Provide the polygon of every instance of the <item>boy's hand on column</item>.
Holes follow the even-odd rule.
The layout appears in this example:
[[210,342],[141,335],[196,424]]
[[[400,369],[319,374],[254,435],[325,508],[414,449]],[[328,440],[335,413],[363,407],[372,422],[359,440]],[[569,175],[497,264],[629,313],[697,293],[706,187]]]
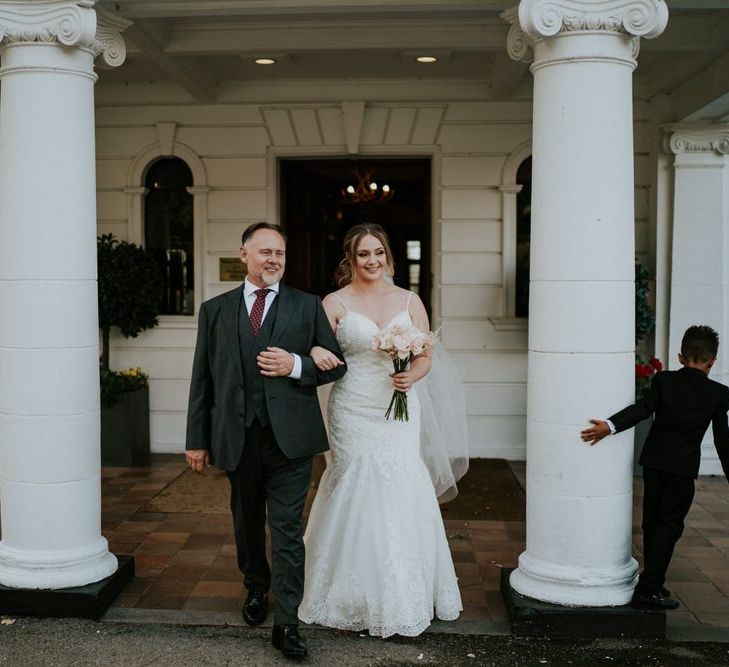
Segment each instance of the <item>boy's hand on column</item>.
[[581,437],[584,442],[588,442],[591,446],[596,444],[605,437],[611,433],[608,423],[604,420],[590,419],[591,427],[581,431]]

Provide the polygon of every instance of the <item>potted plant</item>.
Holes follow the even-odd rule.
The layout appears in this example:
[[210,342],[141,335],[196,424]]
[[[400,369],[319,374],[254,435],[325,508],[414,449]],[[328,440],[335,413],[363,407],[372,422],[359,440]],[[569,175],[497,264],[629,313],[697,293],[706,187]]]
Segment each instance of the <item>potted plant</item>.
[[157,325],[160,308],[161,277],[157,263],[146,250],[134,244],[118,240],[110,233],[97,238],[98,286],[98,309],[102,343],[100,363],[101,415],[101,457],[103,465],[146,465],[149,460],[149,407],[148,376],[139,368],[116,371],[109,369],[111,327],[118,327],[122,335],[129,338]]

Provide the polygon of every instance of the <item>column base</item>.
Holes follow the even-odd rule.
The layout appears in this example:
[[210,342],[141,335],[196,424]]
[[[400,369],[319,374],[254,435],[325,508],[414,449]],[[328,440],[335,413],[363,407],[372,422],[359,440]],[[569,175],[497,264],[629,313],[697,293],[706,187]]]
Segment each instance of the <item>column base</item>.
[[13,615],[47,617],[77,617],[98,620],[107,610],[124,587],[134,576],[135,569],[133,556],[117,556],[119,566],[113,574],[100,581],[83,586],[51,590],[0,587],[0,615]]
[[78,549],[51,551],[30,551],[14,549],[0,541],[0,586],[25,589],[59,589],[85,586],[102,580],[112,575],[117,568],[117,560],[108,550],[107,540],[100,536],[95,542]]
[[632,558],[623,565],[608,568],[582,569],[558,565],[534,558],[524,551],[518,559],[518,568],[514,570],[510,578],[510,584],[518,594],[536,600],[558,605],[581,607],[597,607],[624,606],[630,602],[637,579],[637,562]]
[[501,573],[501,590],[511,627],[512,634],[518,636],[547,636],[551,638],[585,639],[614,638],[664,639],[666,635],[666,612],[662,610],[635,609],[630,606],[587,607],[563,606],[539,601],[520,595],[509,585],[513,568],[502,568]]

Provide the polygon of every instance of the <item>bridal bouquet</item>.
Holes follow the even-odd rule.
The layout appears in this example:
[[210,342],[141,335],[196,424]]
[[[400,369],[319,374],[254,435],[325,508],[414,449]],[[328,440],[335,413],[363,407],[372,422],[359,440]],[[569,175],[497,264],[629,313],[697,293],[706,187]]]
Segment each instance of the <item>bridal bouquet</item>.
[[[374,348],[385,353],[392,357],[395,373],[404,372],[407,368],[412,358],[431,351],[435,344],[436,335],[431,332],[425,333],[414,326],[407,327],[398,325],[393,325],[375,334],[374,340]],[[395,389],[384,418],[389,419],[394,410],[394,419],[402,421],[409,421],[407,401],[407,393]]]

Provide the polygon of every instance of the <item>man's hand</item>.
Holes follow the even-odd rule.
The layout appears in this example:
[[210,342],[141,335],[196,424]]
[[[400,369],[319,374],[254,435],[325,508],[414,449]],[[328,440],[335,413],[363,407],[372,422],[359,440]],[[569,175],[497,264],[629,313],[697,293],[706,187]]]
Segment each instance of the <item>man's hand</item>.
[[257,362],[262,375],[270,377],[288,377],[294,368],[294,358],[290,353],[280,348],[274,347],[269,347],[257,356]]
[[316,366],[320,371],[327,371],[342,365],[345,363],[331,352],[323,347],[315,346],[310,350],[310,355]]
[[590,419],[589,421],[594,425],[586,430],[581,431],[581,437],[584,442],[588,442],[591,446],[596,444],[605,437],[611,433],[611,430],[606,421],[602,420]]
[[203,473],[205,468],[210,466],[210,462],[209,451],[205,449],[197,449],[193,450],[186,450],[186,459],[187,463],[194,472],[201,474]]

